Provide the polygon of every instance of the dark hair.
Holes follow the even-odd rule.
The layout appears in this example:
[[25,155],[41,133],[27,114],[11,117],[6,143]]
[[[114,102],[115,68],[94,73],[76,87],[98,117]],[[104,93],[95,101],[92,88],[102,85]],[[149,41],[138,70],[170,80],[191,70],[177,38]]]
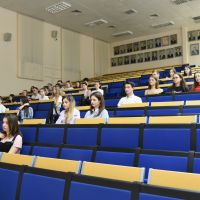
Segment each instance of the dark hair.
[[176,73],[176,69],[174,67],[170,69],[169,72],[172,70],[174,73],[175,75]]
[[14,136],[20,134],[20,132],[18,124],[18,119],[16,115],[12,114],[8,114],[3,118],[6,118],[8,122],[9,132],[11,136]]
[[[25,117],[28,117],[29,115],[29,107],[31,106],[24,106],[24,109],[23,107]],[[23,97],[19,100],[21,101],[23,105],[27,103],[29,103],[29,99],[27,97]]]
[[124,83],[124,88],[126,84],[127,85],[131,85],[132,88],[136,87],[135,86],[135,84],[133,82],[127,81]]
[[82,85],[84,84],[84,85],[88,86],[87,82],[83,82]]
[[[178,73],[173,74],[176,75],[180,76],[178,77],[181,78],[180,86],[182,89],[182,91],[188,91],[188,88],[182,74]],[[171,85],[172,91],[175,90],[176,87],[174,83],[173,83],[172,87]]]
[[[90,100],[92,96],[96,97],[100,102],[99,109],[99,111],[96,117],[100,115],[101,113],[105,108],[104,98],[103,95],[99,92],[95,92],[90,95]],[[91,114],[94,112],[94,108],[91,104],[90,106],[90,112]]]
[[12,102],[10,103],[15,102],[16,102],[16,98],[14,94],[10,94],[9,97],[12,97]]
[[[159,83],[158,79],[152,76],[150,76],[149,79],[149,81],[151,77],[152,78],[156,81],[155,88],[158,89],[159,87]],[[148,87],[148,89],[151,89],[151,86],[149,82]]]
[[88,83],[89,79],[88,78],[84,78],[83,80],[84,82],[87,81]]
[[185,66],[184,71],[184,76],[188,76],[187,75],[185,72],[186,67],[187,68],[190,69],[189,76],[193,75],[192,74],[192,72],[190,66]]
[[101,90],[102,86],[100,81],[96,81],[97,84],[98,82],[100,87],[99,87]]
[[3,99],[0,95],[0,101],[3,101]]
[[200,72],[196,71],[198,72],[195,72],[194,76],[194,80],[193,89],[195,89],[198,85],[199,87],[199,84],[196,80],[196,74],[198,74],[199,73],[200,75]]

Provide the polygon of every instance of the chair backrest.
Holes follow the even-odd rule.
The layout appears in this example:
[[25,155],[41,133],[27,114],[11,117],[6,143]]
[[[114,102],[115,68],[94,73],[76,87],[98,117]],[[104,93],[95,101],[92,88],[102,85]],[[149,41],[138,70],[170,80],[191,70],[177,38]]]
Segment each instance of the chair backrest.
[[185,105],[188,106],[199,106],[200,104],[200,100],[193,100],[191,101],[186,101]]
[[113,179],[118,180],[133,182],[135,181],[139,182],[143,182],[144,176],[144,168],[132,167],[116,165],[104,164],[100,163],[84,162],[83,163],[81,173],[81,174],[86,175],[98,177]]
[[184,101],[171,101],[169,102],[151,102],[151,106],[153,107],[157,107],[164,106],[162,107],[167,106],[183,106],[184,105]]
[[34,162],[35,158],[34,156],[23,155],[17,154],[3,153],[1,158],[0,162],[14,164],[19,165],[23,165],[32,166],[33,162]]
[[130,108],[141,107],[145,107],[149,106],[149,103],[137,103],[135,104],[123,104],[119,107],[124,108]]
[[8,114],[18,114],[19,110],[6,110],[5,113]]
[[76,108],[81,111],[84,110],[89,110],[90,108],[90,106],[77,106]]
[[147,118],[145,117],[124,117],[120,118],[109,118],[108,123],[109,124],[145,124],[147,122]]
[[23,124],[45,124],[46,123],[46,119],[24,119],[23,122]]
[[190,190],[200,191],[200,174],[195,174],[182,172],[178,172],[172,171],[162,170],[150,169],[149,174],[148,180],[148,184],[156,185],[158,186],[176,188]]
[[70,172],[79,173],[81,165],[81,163],[80,161],[68,160],[52,158],[38,157],[37,156],[36,161],[34,167],[46,169],[65,172]]
[[104,124],[105,123],[105,119],[103,118],[79,118],[81,119],[76,119],[76,124]]
[[154,117],[154,116],[149,118],[149,124],[189,124],[196,123],[197,121],[197,116],[195,115],[191,115],[193,116],[164,116]]

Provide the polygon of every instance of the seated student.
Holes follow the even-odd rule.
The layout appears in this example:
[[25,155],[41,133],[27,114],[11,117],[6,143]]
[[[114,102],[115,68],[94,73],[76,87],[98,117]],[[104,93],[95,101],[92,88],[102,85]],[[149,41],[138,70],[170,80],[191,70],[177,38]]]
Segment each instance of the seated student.
[[20,152],[22,148],[22,143],[23,143],[21,134],[19,129],[17,116],[12,114],[10,115],[6,115],[3,120],[3,126],[2,124],[3,131],[4,132],[0,133],[0,152],[5,152],[15,154],[21,153]]
[[49,92],[48,96],[51,96],[53,92],[53,85],[50,83],[49,82],[47,86],[48,88],[48,92]]
[[55,86],[54,88],[53,86],[53,93],[52,97],[53,95],[54,106],[53,110],[54,122],[56,122],[59,116],[62,103],[62,98],[60,90],[60,88]]
[[19,112],[19,115],[18,113],[20,120],[21,121],[25,119],[32,119],[33,117],[33,108],[30,106],[29,101],[27,97],[22,97],[20,101],[22,105],[18,108]]
[[7,109],[2,103],[3,103],[3,99],[4,98],[0,97],[0,113],[5,113]]
[[88,89],[88,84],[85,82],[83,82],[82,85],[83,90],[81,91],[84,93],[83,98],[81,101],[81,105],[84,106],[90,105],[90,100],[91,90]]
[[200,92],[200,72],[196,72],[194,75],[194,83],[192,89],[193,92]]
[[184,76],[192,76],[192,72],[190,66],[185,66],[184,71]]
[[73,88],[72,85],[70,81],[66,81],[66,83],[64,85],[61,89],[63,91],[67,91],[75,89]]
[[126,92],[126,97],[122,97],[119,102],[118,104],[118,108],[119,107],[124,104],[131,104],[138,103],[142,103],[142,99],[139,97],[134,95],[133,90],[134,92],[134,83],[130,82],[126,82],[124,86],[125,94]]
[[145,90],[145,95],[154,95],[161,94],[163,91],[163,89],[159,88],[159,83],[158,79],[154,78],[156,77],[151,76],[149,79],[149,83],[148,88],[149,89]]
[[173,76],[173,85],[171,87],[170,86],[166,92],[167,93],[177,93],[188,92],[189,90],[182,75],[179,73],[175,73]]
[[160,78],[160,74],[157,70],[153,70],[152,73],[152,75],[151,76],[157,79],[159,83],[159,84],[163,84],[163,81],[159,80]]
[[32,100],[39,100],[40,99],[40,95],[37,87],[34,87],[33,89],[33,93],[31,97]]
[[40,91],[40,95],[39,99],[40,101],[49,100],[49,97],[45,95],[45,91],[44,88],[41,88]]
[[63,106],[64,110],[61,112],[59,117],[57,121],[56,120],[56,124],[74,124],[76,119],[79,118],[80,118],[80,111],[75,108],[75,101],[73,97],[74,96],[68,95],[70,96],[66,96],[63,100]]
[[26,97],[28,97],[28,91],[27,90],[23,90],[21,94],[21,96]]
[[80,81],[78,81],[75,83],[75,87],[73,88],[79,89],[77,88],[81,88],[81,84]]
[[10,94],[9,97],[8,101],[6,102],[9,103],[16,103],[16,98],[14,94]]
[[100,92],[103,96],[104,94],[104,90],[100,88],[103,88],[101,87],[101,83],[100,82],[96,82],[95,85],[95,90],[91,92],[93,93],[94,92]]
[[173,79],[173,77],[176,72],[175,68],[171,68],[169,72],[169,77],[166,78],[170,79]]
[[103,118],[107,120],[109,117],[108,111],[105,108],[104,98],[102,94],[98,92],[93,92],[95,93],[92,93],[90,97],[91,101],[90,110],[85,114],[85,118]]

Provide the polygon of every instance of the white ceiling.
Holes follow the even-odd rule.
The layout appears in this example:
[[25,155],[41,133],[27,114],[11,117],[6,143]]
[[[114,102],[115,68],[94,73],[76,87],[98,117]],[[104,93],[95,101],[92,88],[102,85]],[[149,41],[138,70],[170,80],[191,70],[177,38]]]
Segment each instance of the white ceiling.
[[[200,14],[200,0],[196,0],[180,5],[176,5],[169,0],[64,0],[72,5],[72,7],[60,13],[53,15],[45,11],[45,8],[60,0],[0,0],[0,6],[35,18],[40,19],[53,24],[81,33],[94,37],[98,39],[110,42],[113,41],[117,41],[127,39],[130,37],[135,37],[153,34],[179,28],[182,26],[190,26],[194,24],[192,17],[199,16]],[[106,20],[110,23],[95,27],[86,27],[84,24],[91,21],[102,18]],[[151,24],[165,22],[167,21],[174,21],[175,25],[167,28],[155,29],[151,28]],[[133,36],[125,37],[113,38],[111,33],[124,31],[129,30],[133,32]],[[137,13],[130,15],[123,13],[129,9],[134,9],[138,11]],[[82,14],[78,15],[74,15],[71,11],[76,9],[82,11]],[[155,13],[159,14],[159,17],[155,19],[150,19],[148,16]],[[116,25],[114,30],[107,27],[111,25]]]

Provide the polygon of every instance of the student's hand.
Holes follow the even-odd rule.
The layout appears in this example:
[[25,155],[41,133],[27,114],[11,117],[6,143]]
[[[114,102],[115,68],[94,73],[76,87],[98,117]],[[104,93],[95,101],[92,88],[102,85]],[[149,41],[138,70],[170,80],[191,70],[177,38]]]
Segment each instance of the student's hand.
[[5,138],[5,134],[1,133],[0,134],[0,139],[1,139]]

